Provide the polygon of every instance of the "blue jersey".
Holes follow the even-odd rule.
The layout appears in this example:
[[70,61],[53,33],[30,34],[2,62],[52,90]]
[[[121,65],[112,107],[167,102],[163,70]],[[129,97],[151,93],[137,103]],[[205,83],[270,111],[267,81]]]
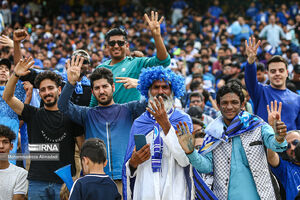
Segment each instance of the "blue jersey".
[[121,196],[118,191],[117,187],[113,180],[107,175],[103,174],[90,174],[76,180],[70,192],[70,196],[69,200],[121,200]]
[[295,198],[300,190],[300,166],[284,160],[283,161],[280,157],[280,162],[279,166],[275,167],[271,167],[271,169],[275,176],[279,179],[283,186],[286,192],[286,199],[295,199]]

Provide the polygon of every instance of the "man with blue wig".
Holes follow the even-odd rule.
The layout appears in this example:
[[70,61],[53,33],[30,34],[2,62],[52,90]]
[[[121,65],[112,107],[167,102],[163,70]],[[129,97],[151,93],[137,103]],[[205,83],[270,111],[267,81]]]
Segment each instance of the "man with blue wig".
[[[192,131],[192,122],[189,116],[181,110],[174,108],[174,98],[178,98],[182,96],[184,92],[184,79],[170,70],[162,67],[145,68],[140,75],[138,89],[148,102],[148,106],[147,111],[143,113],[140,117],[135,120],[131,129],[130,137],[123,167],[123,198],[137,200],[143,199],[160,200],[160,199],[185,200],[192,199],[191,190],[191,186],[192,182],[190,174],[189,161],[185,153],[181,148],[176,135],[176,126],[180,121],[186,123],[190,131]],[[135,134],[141,134],[145,135],[147,144],[143,146],[140,150],[136,150],[134,138]]]

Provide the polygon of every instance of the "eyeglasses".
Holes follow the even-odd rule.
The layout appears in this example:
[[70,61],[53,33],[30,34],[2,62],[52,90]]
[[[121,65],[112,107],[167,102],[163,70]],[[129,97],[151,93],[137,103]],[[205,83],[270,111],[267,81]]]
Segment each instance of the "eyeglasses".
[[201,103],[201,101],[199,100],[194,100],[189,103]]
[[121,47],[125,45],[126,41],[116,40],[118,41],[111,40],[113,41],[109,41],[108,44],[109,46],[114,47],[117,42],[118,46],[120,46]]
[[291,148],[291,144],[295,146],[300,142],[298,141],[300,140],[296,139],[294,140],[290,143],[288,143],[287,149],[290,149]]

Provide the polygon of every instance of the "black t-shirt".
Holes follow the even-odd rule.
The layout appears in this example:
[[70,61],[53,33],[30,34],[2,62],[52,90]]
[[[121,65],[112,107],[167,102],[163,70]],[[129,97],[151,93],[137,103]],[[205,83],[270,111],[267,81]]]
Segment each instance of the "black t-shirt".
[[75,123],[70,120],[66,115],[59,111],[53,111],[45,110],[45,108],[36,108],[32,106],[25,104],[22,113],[22,118],[27,124],[29,144],[59,144],[59,161],[31,161],[28,177],[29,180],[35,180],[52,182],[59,183],[63,183],[63,181],[53,172],[66,165],[70,164],[72,165],[71,170],[73,176],[75,173],[74,150],[75,146],[75,137],[82,135],[82,132],[79,132],[75,127]]

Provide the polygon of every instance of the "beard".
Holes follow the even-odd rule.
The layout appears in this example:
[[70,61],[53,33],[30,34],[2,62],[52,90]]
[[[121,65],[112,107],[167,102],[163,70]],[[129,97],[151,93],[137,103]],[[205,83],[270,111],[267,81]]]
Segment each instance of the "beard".
[[103,106],[105,106],[111,103],[111,102],[113,98],[113,93],[110,94],[112,95],[107,95],[107,99],[105,100],[100,100],[100,97],[98,100],[99,104]]
[[44,100],[46,98],[49,96],[45,96],[43,100],[42,98],[42,100],[43,104],[48,107],[52,107],[56,105],[58,98],[57,96],[55,97],[53,102],[49,102],[49,103]]
[[[174,97],[174,93],[172,92],[170,96],[168,96],[164,94],[160,94],[156,95],[156,97],[159,101],[159,97],[160,95],[163,99],[165,111],[168,113],[174,106],[174,101],[175,103]],[[150,93],[150,91],[148,91],[149,100],[148,105],[149,108],[153,110],[153,109],[150,103],[150,99],[154,104],[155,105],[156,105],[154,99],[154,95],[153,97]]]

